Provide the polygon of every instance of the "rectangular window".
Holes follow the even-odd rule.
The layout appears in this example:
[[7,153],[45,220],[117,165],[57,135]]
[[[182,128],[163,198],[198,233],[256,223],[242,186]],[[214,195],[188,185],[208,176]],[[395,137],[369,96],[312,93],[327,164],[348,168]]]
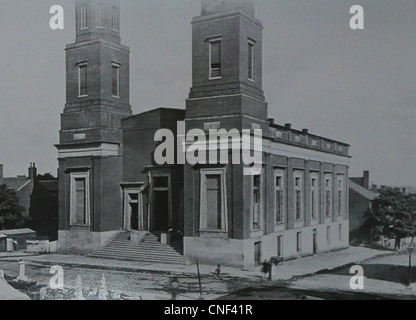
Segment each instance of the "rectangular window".
[[329,225],[327,228],[327,244],[330,245],[331,241],[331,228]]
[[283,236],[278,236],[277,239],[277,256],[279,257],[283,257]]
[[319,208],[319,191],[318,174],[314,173],[311,178],[311,215],[313,220],[316,220],[318,216]]
[[338,180],[338,184],[337,189],[338,191],[337,207],[338,216],[342,216],[344,212],[344,189],[343,185],[344,185],[343,177],[339,175]]
[[100,4],[97,4],[96,21],[96,26],[99,28],[103,27],[103,4],[99,3]]
[[325,181],[325,195],[326,213],[326,217],[329,218],[332,216],[332,179],[328,177],[327,177]]
[[276,175],[275,180],[276,178],[275,185],[275,194],[276,224],[280,224],[284,223],[285,207],[285,199],[284,178],[284,172],[278,172]]
[[120,65],[114,64],[112,66],[112,96],[115,97],[120,97]]
[[85,179],[81,178],[82,179],[75,179],[75,183],[76,195],[75,193],[76,201],[76,223],[79,224],[86,224],[86,184]]
[[299,232],[298,231],[296,239],[297,243],[297,251],[298,253],[302,251],[302,234],[303,233]]
[[295,199],[295,213],[296,221],[301,221],[303,216],[303,173],[299,172],[295,174],[295,195],[294,193]]
[[207,228],[210,230],[221,230],[221,224],[222,226],[221,217],[221,175],[213,175],[211,176],[207,176],[207,216],[208,214],[207,221]]
[[87,70],[87,64],[81,64],[83,65],[79,65],[79,97],[84,97],[88,95],[87,81],[88,79]]
[[212,79],[221,78],[222,75],[221,70],[221,41],[222,40],[218,39],[216,40],[212,40],[210,43],[210,78]]
[[87,11],[87,4],[82,4],[80,10],[80,26],[81,30],[83,29],[87,29],[88,27],[87,16],[88,18]]
[[[225,171],[221,170],[210,170],[206,169],[201,171],[201,210],[200,225],[201,231],[209,232],[222,231],[227,231],[226,204],[225,177]],[[161,180],[160,183],[164,183]]]
[[253,209],[253,229],[259,229],[260,227],[260,221],[261,199],[261,176],[256,174],[253,178],[253,206],[252,211]]
[[118,31],[119,29],[119,12],[117,7],[113,7],[112,10],[112,29]]
[[249,40],[248,47],[248,77],[250,80],[254,80],[254,70],[255,52],[255,46],[254,42],[250,41]]
[[89,177],[88,173],[78,173],[76,174],[70,174],[70,221],[71,225],[81,225],[85,226],[89,225],[90,221],[89,214],[90,210],[89,205]]

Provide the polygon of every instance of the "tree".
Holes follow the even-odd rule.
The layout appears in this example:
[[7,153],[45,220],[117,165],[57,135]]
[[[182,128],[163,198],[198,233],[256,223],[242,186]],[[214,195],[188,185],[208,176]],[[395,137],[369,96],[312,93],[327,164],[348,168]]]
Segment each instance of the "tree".
[[24,226],[24,219],[22,215],[24,208],[19,204],[19,200],[16,194],[13,190],[9,190],[6,185],[0,185],[0,230],[20,228]]
[[400,249],[400,244],[402,239],[408,237],[414,238],[416,235],[416,195],[406,195],[399,191],[393,190],[382,190],[377,200],[377,204],[375,212],[376,228],[379,234],[391,239],[395,239],[395,249]]

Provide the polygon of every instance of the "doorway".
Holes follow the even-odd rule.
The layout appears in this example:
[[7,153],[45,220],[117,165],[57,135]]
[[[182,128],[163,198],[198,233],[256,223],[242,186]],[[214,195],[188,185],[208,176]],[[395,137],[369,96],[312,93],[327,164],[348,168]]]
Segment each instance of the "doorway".
[[170,175],[157,174],[159,175],[151,175],[151,198],[150,215],[151,219],[150,224],[150,231],[155,232],[167,232],[172,226],[172,213],[170,179]]
[[129,231],[144,231],[144,220],[142,206],[142,196],[141,189],[126,188],[124,191],[124,230]]

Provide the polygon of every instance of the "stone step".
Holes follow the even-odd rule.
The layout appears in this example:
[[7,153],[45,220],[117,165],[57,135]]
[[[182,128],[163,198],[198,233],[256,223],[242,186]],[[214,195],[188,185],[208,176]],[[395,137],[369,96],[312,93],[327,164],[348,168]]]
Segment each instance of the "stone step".
[[132,243],[129,239],[131,233],[123,231],[114,236],[105,247],[91,254],[90,257],[115,259],[119,260],[134,261],[159,263],[163,263],[186,264],[186,260],[183,256],[183,244],[178,242],[171,245],[167,245],[160,243],[158,237],[150,233],[146,235],[141,243]]
[[142,244],[131,244],[133,245],[126,243],[119,243],[117,244],[109,244],[105,247],[117,247],[132,248],[139,249],[146,248],[150,248],[154,250],[174,250],[173,247],[167,246],[148,245]]
[[171,264],[186,265],[187,263],[186,259],[185,258],[176,260],[170,259],[169,260],[165,259],[149,258],[141,256],[135,257],[131,256],[125,257],[127,256],[108,255],[92,254],[94,255],[90,255],[90,257],[97,258],[109,259],[116,260],[133,261],[145,263],[154,263],[167,264]]
[[167,260],[165,259],[174,260],[182,260],[186,259],[184,257],[177,254],[178,255],[169,255],[153,253],[153,254],[146,252],[127,252],[112,250],[100,250],[102,251],[92,254],[95,255],[116,256],[129,258],[127,257],[142,257],[148,259],[160,259]]
[[126,249],[122,248],[105,248],[99,251],[102,252],[115,252],[123,254],[135,254],[139,252],[140,252],[140,254],[156,255],[171,256],[175,257],[179,254],[175,251],[162,251],[142,250]]

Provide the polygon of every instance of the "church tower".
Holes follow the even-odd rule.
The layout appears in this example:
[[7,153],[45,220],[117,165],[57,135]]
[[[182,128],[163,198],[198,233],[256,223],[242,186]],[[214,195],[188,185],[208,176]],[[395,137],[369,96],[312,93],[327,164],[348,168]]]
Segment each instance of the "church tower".
[[[255,18],[254,0],[202,0],[201,15],[193,19],[192,25],[193,43],[193,67],[192,86],[186,105],[186,132],[192,129],[199,129],[208,134],[212,130],[220,130],[229,132],[234,129],[240,131],[261,129],[267,134],[269,130],[267,105],[262,88],[262,37],[263,27],[261,22]],[[184,164],[184,194],[185,236],[184,240],[185,254],[188,258],[197,256],[205,263],[220,263],[226,265],[246,265],[245,259],[249,259],[245,253],[253,235],[261,234],[259,219],[255,218],[256,226],[252,219],[251,208],[260,208],[260,191],[262,175],[248,176],[244,174],[245,167],[243,163],[232,163],[235,154],[241,154],[241,150],[235,149],[230,143],[228,149],[228,163],[219,161],[197,166]],[[217,144],[218,139],[209,138],[209,151],[212,152],[211,143]],[[255,209],[259,216],[263,214],[260,209]],[[257,193],[252,196],[253,185]],[[187,141],[186,148],[192,143]],[[220,152],[218,145],[216,151]]]
[[[201,16],[194,18],[192,23],[193,29],[193,69],[192,86],[187,105],[187,118],[190,126],[197,125],[193,120],[215,119],[221,122],[221,128],[251,129],[253,120],[260,126],[266,126],[267,116],[267,106],[262,88],[262,37],[263,27],[261,22],[255,18],[254,5],[253,0],[202,0]],[[230,120],[219,120],[226,118]]]
[[60,220],[59,233],[61,250],[66,251],[81,248],[87,252],[101,247],[103,243],[117,231],[121,229],[122,221],[121,215],[122,207],[119,193],[122,171],[122,140],[121,119],[131,115],[129,84],[129,48],[121,44],[120,31],[120,0],[76,0],[76,42],[66,47],[66,104],[61,119],[60,142],[57,146],[59,154],[59,179],[60,189],[59,202]]

